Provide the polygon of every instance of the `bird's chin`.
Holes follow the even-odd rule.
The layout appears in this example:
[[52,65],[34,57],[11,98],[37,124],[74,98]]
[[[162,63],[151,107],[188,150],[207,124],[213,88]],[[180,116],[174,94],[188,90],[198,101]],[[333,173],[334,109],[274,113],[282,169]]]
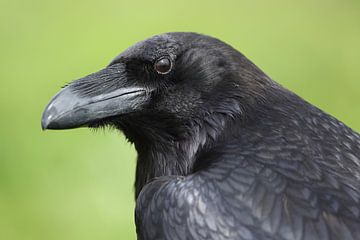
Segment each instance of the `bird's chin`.
[[104,120],[97,121],[95,122],[89,123],[87,127],[91,129],[95,129],[102,128],[110,127],[112,124],[111,125],[110,121],[104,119]]
[[122,116],[112,116],[114,117],[110,117],[102,119],[95,121],[92,122],[87,125],[87,127],[91,129],[108,128],[115,128],[119,129],[118,124],[119,126],[119,122],[121,122]]

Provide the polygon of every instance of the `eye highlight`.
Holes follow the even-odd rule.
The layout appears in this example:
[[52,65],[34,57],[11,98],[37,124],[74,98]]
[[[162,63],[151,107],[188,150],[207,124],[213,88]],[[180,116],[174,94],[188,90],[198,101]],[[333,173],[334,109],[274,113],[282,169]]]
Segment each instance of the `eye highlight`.
[[156,61],[154,65],[154,69],[160,74],[166,74],[170,72],[172,68],[172,62],[169,58],[165,57],[163,57]]

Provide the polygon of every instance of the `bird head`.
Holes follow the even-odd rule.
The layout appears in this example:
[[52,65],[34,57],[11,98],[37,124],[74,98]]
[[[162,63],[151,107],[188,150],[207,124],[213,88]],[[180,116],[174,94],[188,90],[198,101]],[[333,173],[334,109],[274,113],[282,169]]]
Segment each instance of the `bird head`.
[[241,54],[230,46],[212,37],[194,33],[165,33],[140,42],[129,48],[119,55],[104,69],[72,82],[63,88],[48,104],[42,116],[42,129],[67,129],[85,126],[94,127],[109,125],[121,129],[131,141],[147,136],[154,136],[160,132],[169,137],[179,136],[179,132],[186,134],[184,130],[187,126],[201,122],[208,116],[220,115],[233,117],[245,113],[246,109],[263,96],[265,87],[270,81],[261,71]]

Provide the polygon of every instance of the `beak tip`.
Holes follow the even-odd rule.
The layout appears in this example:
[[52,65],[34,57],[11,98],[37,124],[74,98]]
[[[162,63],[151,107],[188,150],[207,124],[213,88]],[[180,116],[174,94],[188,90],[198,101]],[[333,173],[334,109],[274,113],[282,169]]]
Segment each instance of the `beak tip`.
[[50,118],[47,116],[46,112],[47,114],[46,110],[43,114],[41,122],[41,126],[42,130],[47,130],[49,126],[50,120],[49,122]]
[[42,119],[41,126],[42,130],[44,131],[48,129],[47,126],[48,128],[48,124],[43,120],[45,119]]
[[49,104],[45,109],[42,115],[41,124],[42,130],[53,129],[54,129],[54,125],[56,125],[56,120],[55,122],[54,116],[56,116],[56,112],[57,112],[56,108],[53,107],[53,104]]

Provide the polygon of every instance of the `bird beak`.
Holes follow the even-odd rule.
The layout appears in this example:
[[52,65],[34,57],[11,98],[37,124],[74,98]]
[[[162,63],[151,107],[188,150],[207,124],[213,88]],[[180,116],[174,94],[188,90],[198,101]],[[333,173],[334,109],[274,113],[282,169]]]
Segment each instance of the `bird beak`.
[[142,87],[137,87],[126,78],[125,67],[113,67],[111,66],[96,73],[75,81],[61,90],[59,93],[54,96],[45,109],[42,116],[42,129],[68,129],[86,126],[108,117],[116,116],[136,111],[142,108],[147,101],[148,97],[147,91]]

